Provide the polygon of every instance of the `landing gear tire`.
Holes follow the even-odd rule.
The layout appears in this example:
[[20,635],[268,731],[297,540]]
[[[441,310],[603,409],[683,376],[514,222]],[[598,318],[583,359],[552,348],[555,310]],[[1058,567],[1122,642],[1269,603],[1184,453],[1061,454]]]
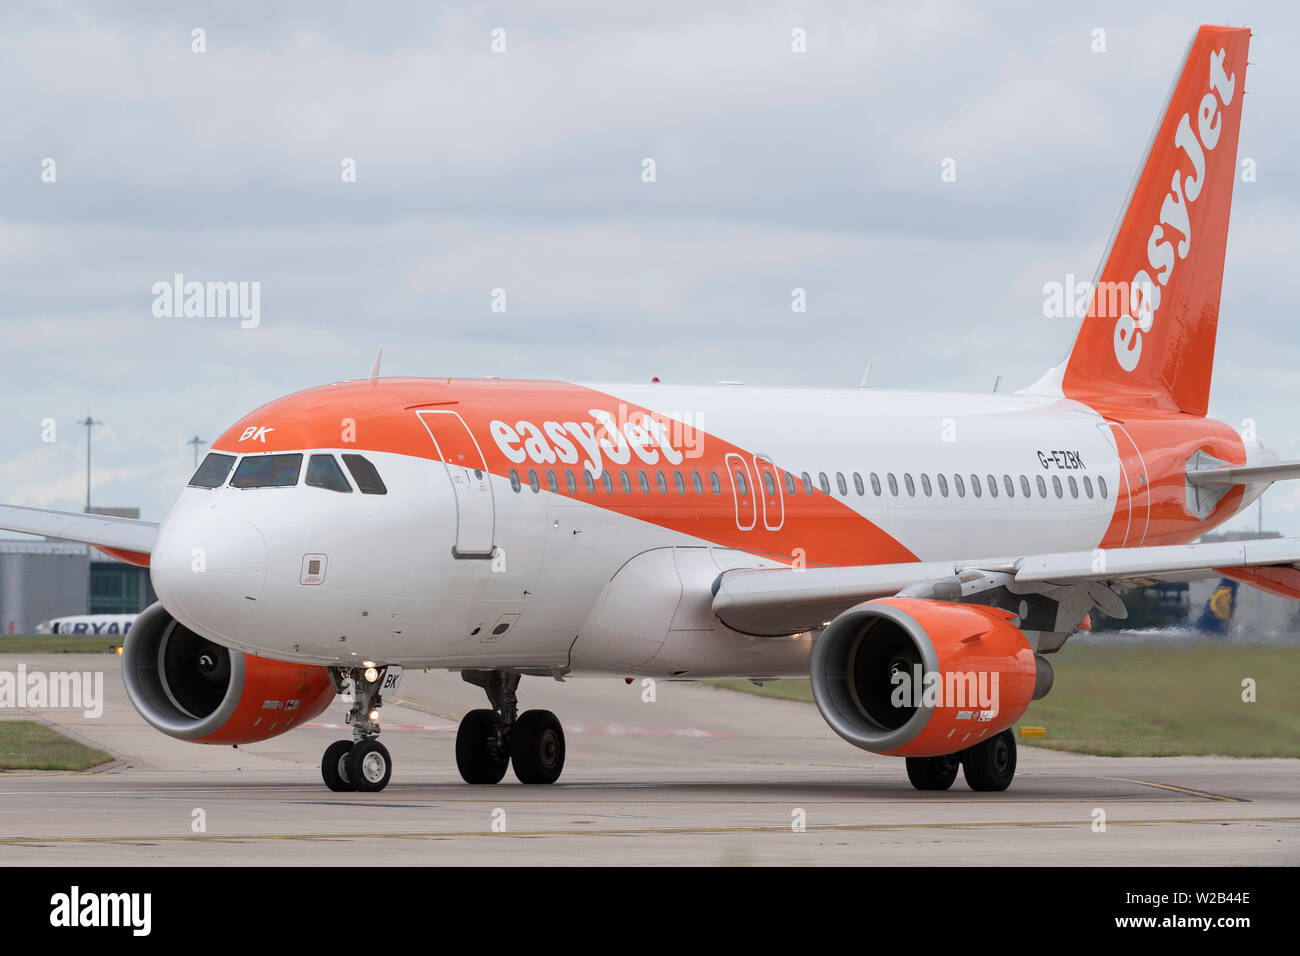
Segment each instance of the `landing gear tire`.
[[347,766],[347,758],[354,745],[352,740],[339,740],[330,745],[326,750],[322,758],[321,771],[324,782],[331,791],[338,792],[350,792],[356,789],[349,781]]
[[456,761],[459,772],[467,784],[496,784],[503,778],[510,761],[508,754],[496,752],[498,736],[498,717],[492,709],[477,709],[469,712],[463,717],[458,729],[455,748]]
[[385,746],[373,737],[353,744],[346,758],[347,779],[355,790],[362,792],[375,792],[385,789],[391,777],[392,769],[391,757]]
[[516,776],[523,784],[550,784],[555,782],[562,772],[565,755],[565,742],[561,723],[552,712],[541,710],[529,710],[518,717],[510,735],[511,758]]
[[966,782],[973,791],[997,792],[1006,790],[1014,777],[1016,766],[1016,740],[1011,730],[1006,730],[963,752],[961,762]]
[[907,775],[914,788],[923,791],[945,791],[950,787],[957,777],[960,761],[956,754],[936,757],[914,758],[906,758]]

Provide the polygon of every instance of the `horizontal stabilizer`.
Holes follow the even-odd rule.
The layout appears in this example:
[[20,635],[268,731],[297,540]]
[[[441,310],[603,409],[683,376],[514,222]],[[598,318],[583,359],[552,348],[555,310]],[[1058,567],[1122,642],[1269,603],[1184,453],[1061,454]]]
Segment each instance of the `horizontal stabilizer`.
[[1187,480],[1193,484],[1211,486],[1230,486],[1272,482],[1300,478],[1300,460],[1288,460],[1255,465],[1240,465],[1194,470],[1187,472]]

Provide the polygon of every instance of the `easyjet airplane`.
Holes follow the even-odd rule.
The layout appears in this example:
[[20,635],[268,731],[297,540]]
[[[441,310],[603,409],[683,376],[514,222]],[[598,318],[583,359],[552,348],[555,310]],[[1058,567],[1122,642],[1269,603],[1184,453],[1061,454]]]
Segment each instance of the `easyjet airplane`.
[[1105,254],[1092,303],[1066,358],[1034,385],[1015,394],[574,384],[552,381],[377,378],[323,386],[278,399],[245,416],[222,435],[161,523],[10,507],[0,509],[0,527],[82,541],[149,568],[159,599],[132,626],[122,659],[130,699],[160,732],[199,743],[236,744],[268,739],[316,716],[344,691],[353,736],[326,749],[321,773],[332,790],[382,790],[393,764],[379,737],[381,703],[409,666],[453,669],[485,691],[490,707],[468,712],[457,733],[456,763],[468,783],[497,783],[511,763],[520,782],[543,785],[559,778],[566,754],[562,725],[550,711],[519,710],[520,677],[645,676],[670,679],[811,677],[817,705],[833,731],[863,750],[902,757],[916,788],[947,789],[961,767],[973,790],[1004,790],[1016,769],[1013,723],[1052,686],[1051,658],[1092,608],[1123,617],[1122,590],[1165,578],[1218,575],[1300,599],[1300,539],[1194,544],[1280,479],[1300,477],[1300,462],[1280,462],[1253,437],[1206,417],[1250,31],[1205,25],[1195,34]]

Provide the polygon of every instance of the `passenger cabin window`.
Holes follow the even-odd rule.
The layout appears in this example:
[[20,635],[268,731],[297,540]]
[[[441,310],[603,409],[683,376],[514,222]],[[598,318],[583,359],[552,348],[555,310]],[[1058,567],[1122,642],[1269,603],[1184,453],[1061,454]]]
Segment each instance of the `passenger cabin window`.
[[351,474],[354,481],[362,494],[379,495],[386,495],[387,489],[374,466],[367,458],[358,454],[343,454],[342,459]]
[[691,472],[692,486],[695,494],[699,495],[703,495],[703,485],[701,475],[696,469]]
[[513,492],[520,492],[521,488],[521,481],[517,470],[513,468],[509,470],[509,478]]
[[679,471],[673,471],[675,488],[678,494],[686,494],[686,485],[684,475]]
[[310,457],[306,474],[305,485],[317,487],[336,492],[351,493],[352,489],[342,471],[335,458],[332,454],[317,454]]
[[584,469],[583,472],[583,478],[585,490],[590,494],[595,493],[595,484],[593,476],[591,472]]
[[1020,485],[1023,497],[1027,498],[1031,497],[1031,490],[1028,478],[1023,473],[1020,477]]
[[939,489],[942,497],[948,497],[948,484],[945,476],[941,473],[936,476]]
[[236,456],[213,453],[208,453],[189,482],[189,486],[208,489],[217,488],[224,484],[236,460]]
[[930,477],[925,473],[921,473],[920,478],[923,491],[926,497],[932,497],[932,487]]
[[791,495],[796,495],[797,491],[795,481],[793,474],[789,472],[784,472],[784,481],[787,493]]
[[1052,484],[1055,495],[1058,499],[1063,498],[1063,493],[1062,484],[1058,476],[1052,475]]
[[853,475],[853,481],[855,490],[858,496],[863,496],[865,492],[864,484],[860,473],[854,472]]
[[575,477],[570,469],[565,469],[564,471],[566,487],[567,491],[572,494],[577,492],[577,487]]
[[1040,498],[1047,498],[1047,490],[1044,478],[1039,474],[1035,479]]
[[878,475],[874,472],[869,475],[871,485],[873,492],[876,496],[880,496],[882,492],[881,484]]
[[848,493],[848,488],[845,476],[842,472],[836,472],[836,481],[840,495],[845,498]]
[[735,485],[738,495],[744,496],[748,494],[748,489],[746,480],[742,472],[738,470],[734,472]]
[[1101,498],[1106,499],[1108,495],[1107,487],[1104,478],[1099,476],[1097,480],[1097,483]]
[[297,485],[304,455],[300,453],[288,454],[256,455],[244,457],[240,462],[231,481],[231,487],[243,489],[267,487],[289,487]]
[[909,497],[915,497],[915,485],[912,476],[908,473],[904,473],[904,483]]

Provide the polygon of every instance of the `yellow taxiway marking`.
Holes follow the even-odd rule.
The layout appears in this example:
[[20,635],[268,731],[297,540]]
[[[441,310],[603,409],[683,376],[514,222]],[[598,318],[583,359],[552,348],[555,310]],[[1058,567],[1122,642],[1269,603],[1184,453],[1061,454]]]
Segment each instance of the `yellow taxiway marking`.
[[1223,795],[1204,791],[1130,778],[1115,778],[1123,781],[1160,789],[1182,793],[1214,801],[1241,803],[1252,802],[1247,799]]
[[[790,832],[790,825],[756,825],[752,826],[715,826],[644,828],[542,829],[496,832],[479,830],[311,833],[295,834],[180,834],[153,836],[0,837],[0,846],[85,843],[127,844],[161,842],[212,842],[216,843],[277,840],[318,841],[367,839],[441,839],[461,837],[549,837],[730,834]],[[947,829],[1061,827],[1091,827],[1092,819],[1059,821],[1036,821],[846,824],[808,825],[807,831],[830,832],[860,832],[915,829]],[[1187,824],[1198,825],[1300,823],[1300,816],[1267,817],[1161,818],[1107,821],[1110,826]]]

